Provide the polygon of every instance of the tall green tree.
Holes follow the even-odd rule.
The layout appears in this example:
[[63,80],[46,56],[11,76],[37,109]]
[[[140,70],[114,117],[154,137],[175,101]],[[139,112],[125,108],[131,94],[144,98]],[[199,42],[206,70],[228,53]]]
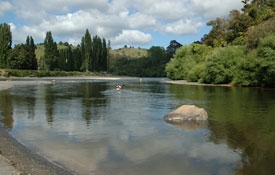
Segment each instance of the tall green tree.
[[10,26],[8,24],[4,23],[5,24],[0,24],[0,68],[6,68],[7,66],[7,62],[9,51],[11,50],[12,42],[12,34],[10,28]]
[[56,42],[54,42],[51,32],[52,31],[48,31],[46,34],[46,36],[44,42],[45,49],[44,54],[44,68],[45,70],[49,70],[51,71],[58,68],[57,65],[58,56],[58,51]]
[[74,59],[74,63],[73,70],[76,71],[80,71],[81,69],[82,64],[81,53],[80,45],[79,45],[74,49],[72,49],[72,58]]
[[34,43],[34,41],[32,37],[33,36],[27,36],[26,42],[26,46],[28,46],[34,53],[36,48],[36,47]]
[[108,59],[108,50],[105,38],[103,38],[102,43],[102,51],[101,66],[101,71],[107,71]]
[[101,38],[97,35],[93,37],[92,46],[92,57],[90,66],[91,66],[90,70],[95,71],[100,71],[101,66],[102,52],[102,45]]
[[30,63],[26,68],[26,69],[30,69],[35,70],[37,69],[37,61],[35,51],[36,47],[34,43],[34,41],[32,37],[33,36],[27,36],[25,47],[27,51],[28,55],[28,58]]
[[182,46],[182,44],[181,44],[175,40],[171,40],[169,45],[166,49],[167,58],[167,62],[171,59],[176,52],[176,50]]
[[88,29],[87,28],[85,34],[82,38],[81,43],[82,61],[83,59],[82,64],[82,68],[80,68],[84,71],[88,72],[91,64],[92,47],[92,39]]

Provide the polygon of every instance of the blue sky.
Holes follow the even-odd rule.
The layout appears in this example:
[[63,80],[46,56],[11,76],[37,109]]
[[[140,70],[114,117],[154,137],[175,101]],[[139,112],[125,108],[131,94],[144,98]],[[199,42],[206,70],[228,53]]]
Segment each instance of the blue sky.
[[32,36],[36,43],[43,42],[47,31],[51,31],[55,41],[66,41],[74,45],[79,44],[87,28],[92,36],[96,35],[111,41],[111,48],[119,48],[125,45],[144,48],[149,48],[152,46],[160,46],[167,47],[172,39],[184,44],[188,44],[201,39],[203,35],[209,32],[210,28],[206,26],[207,21],[221,17],[226,17],[232,9],[236,9],[240,10],[243,5],[240,0],[145,0],[55,0],[45,0],[41,1],[25,0],[0,0],[0,23],[6,23],[10,24],[13,36],[13,44],[25,42],[27,35]]

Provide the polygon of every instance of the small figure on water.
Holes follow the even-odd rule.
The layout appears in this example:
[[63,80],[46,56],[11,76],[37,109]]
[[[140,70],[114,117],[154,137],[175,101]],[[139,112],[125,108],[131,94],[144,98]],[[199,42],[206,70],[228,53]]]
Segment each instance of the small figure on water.
[[124,85],[123,84],[121,85],[117,85],[116,88],[117,92],[118,90],[119,92]]

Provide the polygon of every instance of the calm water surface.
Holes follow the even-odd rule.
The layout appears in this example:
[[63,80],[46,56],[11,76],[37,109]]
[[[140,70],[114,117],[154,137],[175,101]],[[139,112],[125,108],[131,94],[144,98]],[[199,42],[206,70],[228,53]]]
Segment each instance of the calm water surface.
[[[0,92],[0,104],[1,120],[13,136],[30,148],[38,152],[50,160],[78,174],[105,175],[171,175],[194,174],[202,175],[225,174],[238,174],[242,175],[259,174],[272,174],[275,170],[275,89],[245,88],[211,87],[180,85],[170,85],[165,83],[160,79],[143,79],[142,84],[135,78],[122,80],[57,80],[56,85],[45,85],[22,87],[17,87]],[[207,110],[209,114],[209,121],[204,127],[188,126],[175,126],[165,122],[163,116],[183,104],[194,104]],[[127,85],[120,91],[116,91],[114,87],[118,82]]]

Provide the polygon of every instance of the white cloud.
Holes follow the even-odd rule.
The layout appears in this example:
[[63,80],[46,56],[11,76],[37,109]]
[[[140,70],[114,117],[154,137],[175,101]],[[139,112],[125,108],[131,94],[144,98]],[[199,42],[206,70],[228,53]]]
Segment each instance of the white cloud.
[[153,28],[158,26],[159,25],[156,19],[152,16],[147,15],[139,13],[136,13],[134,14],[130,16],[129,15],[128,23],[130,28],[135,29],[136,29]]
[[152,40],[152,36],[149,34],[147,34],[137,30],[122,30],[122,33],[121,33],[117,36],[114,38],[113,43],[115,44],[126,43],[124,44],[144,45],[150,43]]
[[12,9],[12,5],[8,2],[7,1],[3,1],[1,2],[0,3],[0,17],[3,16],[4,16],[5,12],[6,12]]
[[[107,39],[110,39],[112,44],[121,45],[129,44],[130,45],[140,45],[144,44],[148,45],[153,40],[152,36],[156,36],[156,34],[149,33],[152,31],[176,35],[180,37],[187,35],[194,35],[199,33],[199,29],[206,23],[205,19],[209,20],[228,15],[230,10],[241,8],[242,4],[239,0],[185,0],[173,0],[169,1],[165,0],[130,0],[92,0],[45,0],[41,1],[25,0],[11,0],[10,2],[4,1],[0,3],[0,16],[5,15],[5,12],[12,9],[17,18],[12,21],[7,21],[17,26],[14,32],[18,32],[17,34],[13,33],[13,40],[20,42],[25,42],[26,35],[32,35],[35,40],[43,41],[47,31],[52,31],[52,35],[63,41],[69,41],[80,42],[81,38],[84,34],[86,29],[89,29],[91,35],[98,35]],[[16,24],[17,20],[21,24]]]
[[165,0],[157,0],[159,1],[151,0],[144,1],[142,0],[135,0],[135,4],[139,10],[143,13],[151,15],[158,19],[165,20],[177,20],[185,16],[189,16],[191,14],[189,10],[188,12],[188,1],[184,0],[173,0],[169,1]]
[[223,17],[228,15],[231,10],[236,9],[240,10],[243,5],[241,1],[239,0],[213,0],[209,1],[203,0],[193,0],[192,3],[193,8],[194,12],[202,15],[207,19],[214,19],[218,17]]
[[179,35],[194,34],[198,32],[198,28],[202,26],[202,22],[198,21],[200,20],[192,19],[194,20],[180,20],[173,23],[170,23],[166,25],[164,30],[165,32]]

